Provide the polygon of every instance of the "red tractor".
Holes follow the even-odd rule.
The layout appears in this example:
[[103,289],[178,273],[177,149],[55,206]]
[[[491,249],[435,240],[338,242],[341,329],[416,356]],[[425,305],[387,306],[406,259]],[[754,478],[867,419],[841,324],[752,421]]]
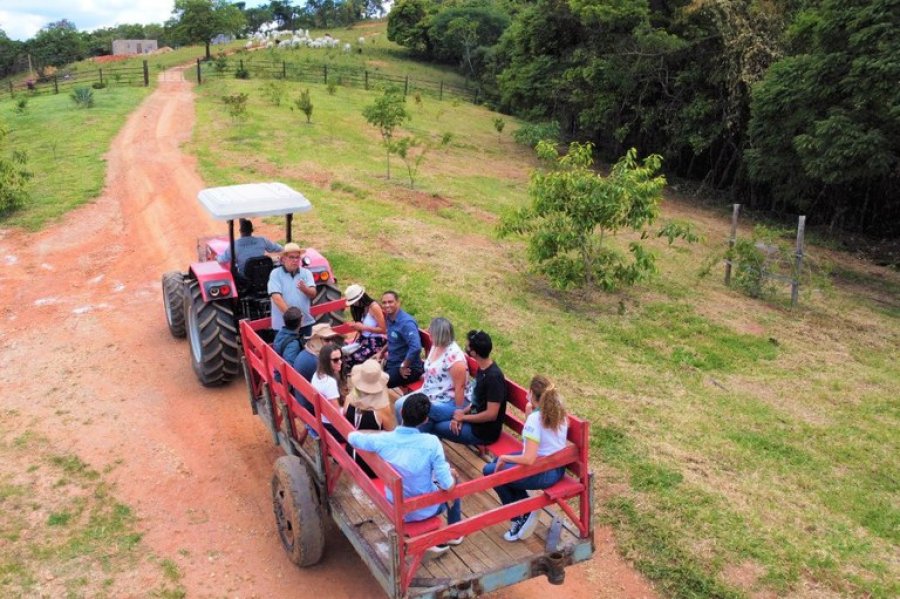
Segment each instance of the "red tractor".
[[[262,183],[203,189],[198,195],[198,200],[215,219],[227,221],[228,236],[201,238],[198,242],[198,261],[190,265],[187,273],[173,271],[165,273],[162,278],[163,298],[167,323],[171,334],[177,338],[188,337],[190,344],[192,366],[201,384],[205,386],[224,385],[241,374],[239,320],[247,318],[255,320],[270,316],[271,302],[267,289],[269,274],[276,265],[269,256],[254,257],[247,260],[243,273],[238,273],[234,260],[224,266],[216,260],[230,246],[230,256],[235,256],[235,219],[285,215],[285,240],[291,242],[293,214],[309,211],[313,206],[302,194],[281,183]],[[306,248],[302,265],[311,271],[316,283],[317,293],[312,305],[324,303],[340,298],[341,294],[328,261],[314,248]],[[334,324],[343,322],[343,312],[328,312],[317,316],[318,321],[327,320]]]

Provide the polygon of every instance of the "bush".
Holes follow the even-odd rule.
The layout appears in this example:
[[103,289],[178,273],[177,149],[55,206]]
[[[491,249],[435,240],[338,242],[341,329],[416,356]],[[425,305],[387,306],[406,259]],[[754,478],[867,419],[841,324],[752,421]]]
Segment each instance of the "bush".
[[219,52],[216,57],[213,65],[216,72],[220,74],[224,73],[228,67],[228,63],[227,56],[223,52]]
[[307,124],[311,123],[311,116],[313,112],[313,106],[310,95],[310,90],[306,89],[301,91],[299,98],[294,102],[298,110],[305,114],[307,122]]
[[560,137],[560,131],[559,124],[553,120],[553,122],[529,123],[523,125],[513,133],[513,138],[517,143],[534,148],[540,141],[547,140],[555,143],[559,141]]
[[78,108],[91,108],[94,104],[93,92],[91,88],[85,87],[75,87],[69,96]]
[[225,103],[230,116],[234,119],[245,118],[247,110],[248,93],[239,93],[222,97],[223,102]]
[[335,95],[337,87],[337,83],[333,81],[329,81],[327,85],[327,93],[332,96]]
[[27,183],[34,176],[27,168],[27,154],[23,151],[13,149],[9,158],[7,158],[5,141],[9,131],[4,123],[0,120],[0,147],[3,151],[0,155],[0,217],[10,213],[23,205],[28,198]]
[[286,93],[286,89],[285,84],[281,81],[267,81],[260,90],[264,96],[268,99],[271,104],[275,106],[280,106],[283,99]]
[[250,74],[248,70],[244,67],[240,66],[235,71],[235,78],[245,80],[250,78]]
[[107,84],[104,82],[97,81],[99,82],[93,82],[90,86],[94,89],[103,89],[107,87]]
[[16,113],[21,114],[25,114],[27,111],[27,106],[30,99],[26,96],[19,96],[15,102],[15,109]]

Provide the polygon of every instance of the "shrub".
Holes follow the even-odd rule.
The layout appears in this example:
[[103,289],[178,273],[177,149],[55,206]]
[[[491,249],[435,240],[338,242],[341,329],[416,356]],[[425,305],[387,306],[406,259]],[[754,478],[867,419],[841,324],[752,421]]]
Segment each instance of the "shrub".
[[332,96],[335,95],[337,87],[337,83],[333,81],[329,81],[327,85],[327,93]]
[[286,92],[285,84],[281,81],[267,81],[260,90],[264,97],[266,97],[271,104],[275,106],[280,106]]
[[244,118],[246,116],[248,95],[247,93],[240,93],[222,97],[223,102],[225,103],[230,116],[234,119]]
[[21,207],[28,198],[27,183],[34,175],[27,169],[27,154],[23,151],[13,149],[9,159],[5,154],[5,140],[8,134],[8,130],[4,123],[0,120],[0,146],[4,151],[0,155],[0,216],[6,215]]
[[302,90],[299,98],[295,100],[295,104],[298,110],[299,110],[305,114],[308,125],[311,121],[311,116],[313,112],[313,105],[311,101],[310,93],[309,89]]
[[243,66],[239,66],[235,71],[235,78],[245,80],[250,78],[250,74],[248,70]]
[[27,111],[27,106],[30,99],[26,96],[19,96],[15,102],[15,111],[19,114],[25,114]]
[[85,87],[75,87],[71,93],[70,97],[78,108],[91,108],[94,104],[93,92],[91,88]]
[[529,123],[523,125],[513,133],[513,138],[517,143],[534,148],[540,141],[547,140],[555,143],[559,141],[560,137],[560,131],[559,124],[553,120],[553,122]]
[[226,56],[223,52],[219,52],[216,57],[213,65],[216,72],[220,74],[224,73],[228,67],[228,61]]
[[498,117],[493,119],[493,123],[494,127],[497,132],[498,136],[498,141],[501,141],[501,136],[506,124],[503,118]]
[[91,86],[94,89],[103,89],[107,87],[107,84],[104,82],[98,81],[92,83]]

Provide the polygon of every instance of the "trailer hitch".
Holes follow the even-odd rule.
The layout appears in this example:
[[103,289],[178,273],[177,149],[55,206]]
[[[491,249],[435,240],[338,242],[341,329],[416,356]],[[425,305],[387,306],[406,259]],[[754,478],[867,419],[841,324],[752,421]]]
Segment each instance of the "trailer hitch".
[[556,551],[541,557],[532,562],[532,576],[546,575],[548,582],[554,585],[562,585],[565,580],[565,574],[566,556],[561,552]]

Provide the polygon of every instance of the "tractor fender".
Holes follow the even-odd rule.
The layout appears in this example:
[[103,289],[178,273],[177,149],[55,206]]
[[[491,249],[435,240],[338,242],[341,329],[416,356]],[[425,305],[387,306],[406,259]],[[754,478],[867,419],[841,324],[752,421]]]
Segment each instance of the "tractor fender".
[[216,261],[191,263],[190,270],[192,277],[198,281],[203,299],[206,302],[228,298],[237,298],[237,291],[234,279],[230,270],[222,266]]

